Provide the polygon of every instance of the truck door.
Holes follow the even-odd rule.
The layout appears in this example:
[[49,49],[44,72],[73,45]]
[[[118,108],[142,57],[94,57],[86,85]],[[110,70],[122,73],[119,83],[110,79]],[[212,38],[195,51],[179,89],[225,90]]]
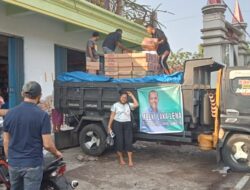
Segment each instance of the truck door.
[[230,68],[226,69],[224,75],[222,85],[221,113],[221,121],[222,127],[227,129],[239,131],[250,132],[250,68],[243,68],[237,67],[235,68]]

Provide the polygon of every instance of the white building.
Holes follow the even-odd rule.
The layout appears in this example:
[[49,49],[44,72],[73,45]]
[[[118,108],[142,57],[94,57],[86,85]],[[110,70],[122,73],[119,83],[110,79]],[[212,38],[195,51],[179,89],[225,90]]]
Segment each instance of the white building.
[[[4,0],[0,2],[0,88],[2,94],[9,103],[10,108],[15,105],[21,100],[20,92],[23,84],[28,81],[34,80],[40,83],[43,89],[43,96],[51,95],[53,91],[53,81],[58,74],[67,71],[81,70],[85,72],[85,48],[87,39],[90,37],[93,31],[99,31],[103,37],[108,33],[113,32],[116,28],[121,28],[124,32],[123,36],[124,42],[127,46],[134,46],[140,43],[142,39],[146,34],[143,27],[96,6],[83,0],[75,2],[74,0],[63,1],[57,0],[38,0],[34,1],[26,0]],[[101,39],[98,46],[101,53]]]

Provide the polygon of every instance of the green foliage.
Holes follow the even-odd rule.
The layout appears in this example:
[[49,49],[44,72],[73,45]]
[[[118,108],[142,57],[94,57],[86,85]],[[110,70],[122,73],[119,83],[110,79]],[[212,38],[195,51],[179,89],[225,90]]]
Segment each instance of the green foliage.
[[171,52],[171,54],[168,60],[168,64],[171,66],[178,65],[183,65],[183,64],[186,60],[195,59],[203,58],[203,54],[195,52],[193,53],[189,52],[185,52],[181,50],[179,50],[175,53],[176,52]]
[[199,49],[199,52],[193,52],[195,53],[182,51],[182,49],[181,49],[176,52],[171,52],[170,56],[167,61],[169,66],[173,71],[182,70],[183,70],[183,65],[186,60],[194,59],[198,59],[203,58],[203,50],[201,49]]

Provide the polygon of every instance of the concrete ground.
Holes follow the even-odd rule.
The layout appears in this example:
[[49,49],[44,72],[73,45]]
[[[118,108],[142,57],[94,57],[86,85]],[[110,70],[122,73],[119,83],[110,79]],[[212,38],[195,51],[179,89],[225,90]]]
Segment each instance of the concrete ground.
[[[135,149],[134,158],[135,166],[131,168],[127,166],[120,166],[117,161],[115,153],[111,151],[108,151],[103,155],[97,158],[87,156],[83,154],[80,148],[75,148],[64,150],[63,153],[68,165],[67,177],[80,181],[78,189],[99,190],[125,190],[129,189],[134,190],[190,190],[226,190],[237,189],[250,190],[250,184],[244,185],[244,178],[242,183],[242,178],[248,174],[240,173],[233,173],[231,172],[223,174],[217,168],[215,152],[213,151],[205,152],[201,151],[196,147],[188,145],[176,146],[163,145],[155,143],[143,142],[139,142],[135,144]],[[82,162],[75,159],[80,156]]]

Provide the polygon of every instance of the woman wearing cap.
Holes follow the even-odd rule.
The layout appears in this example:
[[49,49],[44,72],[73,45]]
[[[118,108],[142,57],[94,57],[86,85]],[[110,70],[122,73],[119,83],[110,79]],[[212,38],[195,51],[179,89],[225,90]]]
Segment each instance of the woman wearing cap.
[[[123,157],[123,152],[127,152],[128,158],[128,164],[131,168],[133,166],[132,151],[132,146],[133,138],[131,118],[131,110],[133,110],[139,106],[137,101],[133,94],[131,92],[127,91],[120,91],[120,94],[119,101],[114,104],[111,109],[111,113],[109,122],[108,127],[108,132],[110,133],[113,131],[115,134],[115,146],[117,153],[120,165],[124,165],[126,164]],[[128,100],[128,95],[133,101],[133,103],[129,103]]]

